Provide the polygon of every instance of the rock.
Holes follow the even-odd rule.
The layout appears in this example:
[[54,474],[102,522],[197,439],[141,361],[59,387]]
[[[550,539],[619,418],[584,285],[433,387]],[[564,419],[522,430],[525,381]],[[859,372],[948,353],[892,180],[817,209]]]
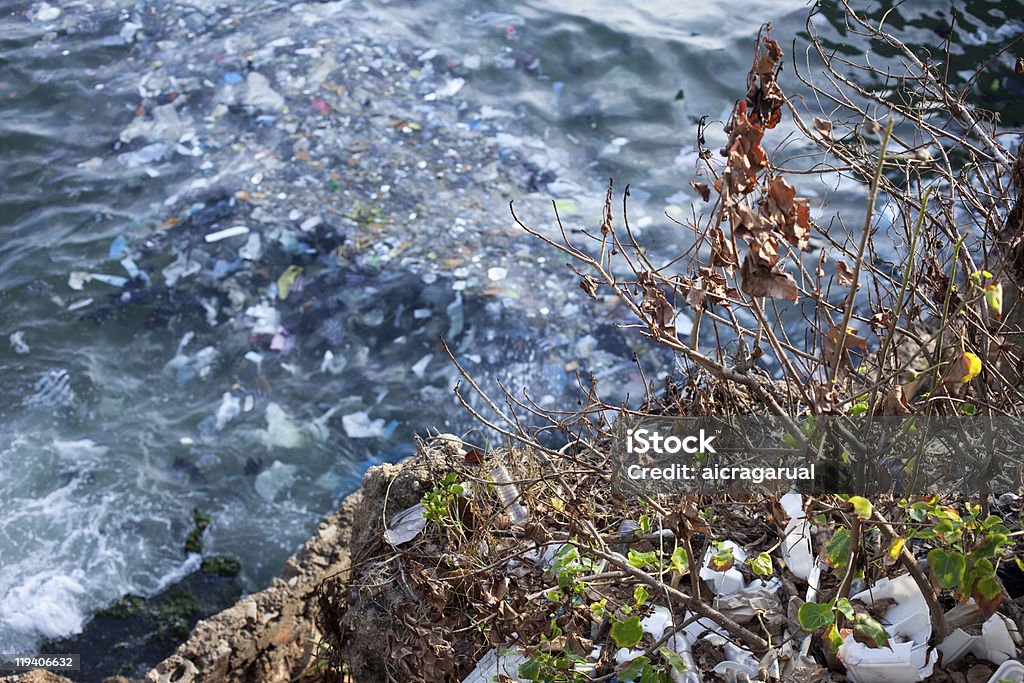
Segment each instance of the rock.
[[363,493],[356,492],[345,499],[338,510],[322,522],[317,531],[299,552],[288,560],[292,575],[289,581],[276,580],[271,587],[244,598],[228,609],[198,623],[185,643],[146,675],[146,683],[226,683],[243,682],[286,683],[296,678],[315,661],[319,639],[317,589],[326,578],[347,571],[350,565],[350,543],[356,511],[362,504]]
[[278,112],[284,109],[284,98],[272,88],[268,79],[258,72],[250,72],[246,79],[246,89],[243,99],[243,103],[265,111]]

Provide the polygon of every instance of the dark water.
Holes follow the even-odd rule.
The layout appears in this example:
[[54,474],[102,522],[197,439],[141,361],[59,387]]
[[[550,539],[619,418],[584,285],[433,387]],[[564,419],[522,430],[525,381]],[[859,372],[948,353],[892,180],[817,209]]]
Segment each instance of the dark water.
[[[195,565],[180,552],[193,506],[212,515],[209,550],[239,557],[252,590],[264,584],[370,464],[401,458],[428,429],[463,431],[472,424],[450,395],[456,375],[436,344],[443,335],[490,385],[530,386],[539,402],[554,406],[573,400],[576,369],[597,374],[621,394],[640,390],[629,364],[634,342],[593,319],[553,251],[517,237],[504,205],[515,198],[538,218],[551,197],[574,225],[596,224],[607,176],[633,185],[633,225],[667,246],[679,238],[662,213],[686,214],[690,208],[696,120],[723,118],[743,90],[754,37],[761,22],[772,21],[784,45],[804,28],[804,2],[517,2],[486,10],[467,0],[350,3],[106,2],[0,3],[0,372],[5,391],[0,396],[0,651],[28,650],[38,637],[73,633],[90,612],[127,592],[152,593]],[[963,60],[1020,32],[1020,3],[972,3]],[[202,235],[241,223],[264,236],[263,254],[234,276],[248,299],[235,313],[227,309],[224,279],[208,275],[220,259],[228,269],[246,237],[206,244]],[[262,73],[300,114],[250,112],[233,100],[221,112],[215,105],[251,71]],[[295,347],[284,354],[256,338],[244,310],[262,302],[278,307]],[[340,141],[329,168],[290,171],[296,136]],[[148,121],[180,91],[192,97],[173,131],[125,134],[136,121]],[[380,167],[401,158],[375,182],[367,170],[351,188],[344,184],[364,131]],[[129,278],[116,239],[151,281],[136,288],[72,278],[75,271]],[[335,259],[329,233],[298,226],[320,214],[332,229],[367,246],[355,256]],[[932,9],[905,21],[913,34],[934,42],[948,4],[927,3]],[[184,248],[203,254],[202,270],[167,288],[167,268]],[[302,264],[307,289],[282,301],[272,289],[287,264]],[[270,193],[264,223],[233,192]],[[404,120],[432,129],[436,144],[401,135]],[[1000,103],[1011,78],[988,79],[984,96]],[[330,100],[329,118],[309,109],[314,97]],[[417,193],[439,200],[417,208],[406,196]],[[315,70],[329,59],[326,80],[313,82]]]

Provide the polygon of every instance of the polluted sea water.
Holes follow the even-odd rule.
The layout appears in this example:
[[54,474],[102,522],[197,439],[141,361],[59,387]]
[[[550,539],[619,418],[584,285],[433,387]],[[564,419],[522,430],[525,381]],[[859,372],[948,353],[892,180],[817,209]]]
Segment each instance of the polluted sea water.
[[[630,341],[611,326],[579,328],[607,304],[563,296],[571,282],[552,255],[521,236],[506,211],[509,198],[522,199],[521,214],[545,216],[547,196],[530,189],[538,169],[495,142],[498,123],[477,117],[458,97],[466,76],[420,46],[387,39],[344,3],[175,2],[126,4],[37,2],[5,18],[11,56],[25,65],[64,59],[69,67],[38,87],[12,77],[10,104],[23,118],[49,109],[31,87],[77,93],[94,110],[89,139],[64,145],[70,195],[100,193],[66,240],[52,248],[58,268],[40,272],[12,258],[5,287],[15,298],[0,369],[14,389],[0,407],[6,429],[0,435],[0,652],[23,651],[79,631],[92,613],[126,594],[152,595],[195,568],[181,550],[193,508],[211,516],[206,548],[240,559],[247,588],[264,586],[323,515],[356,486],[365,467],[411,454],[414,436],[430,428],[459,432],[471,424],[450,393],[457,374],[438,343],[441,337],[489,387],[530,388],[545,406],[576,401],[576,373],[598,372],[623,392],[642,392]],[[19,220],[29,226],[36,214],[25,208]]]

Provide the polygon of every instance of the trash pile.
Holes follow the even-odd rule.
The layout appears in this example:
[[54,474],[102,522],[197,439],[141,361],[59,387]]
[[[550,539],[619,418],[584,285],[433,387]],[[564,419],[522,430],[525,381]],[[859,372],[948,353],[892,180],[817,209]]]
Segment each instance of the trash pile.
[[[610,492],[600,456],[577,443],[553,455],[518,447],[486,452],[452,435],[442,435],[422,445],[416,457],[402,465],[371,469],[364,482],[363,517],[369,524],[353,541],[353,571],[324,583],[321,592],[321,624],[336,667],[346,666],[356,680],[451,681],[587,681],[591,680],[699,682],[848,680],[852,683],[1024,680],[1019,625],[1023,593],[1006,524],[1018,525],[1021,499],[1006,493],[985,516],[971,502],[890,501],[865,511],[865,499],[787,493],[775,499],[698,499],[690,494],[629,500]],[[994,601],[951,590],[943,553],[955,554],[953,536],[928,536],[922,528],[948,529],[943,520],[990,549],[1003,598]],[[865,555],[851,552],[850,533],[857,520],[862,521]],[[930,604],[938,604],[948,636],[936,636]],[[982,575],[981,555],[966,560]],[[563,474],[572,461],[573,476]]]

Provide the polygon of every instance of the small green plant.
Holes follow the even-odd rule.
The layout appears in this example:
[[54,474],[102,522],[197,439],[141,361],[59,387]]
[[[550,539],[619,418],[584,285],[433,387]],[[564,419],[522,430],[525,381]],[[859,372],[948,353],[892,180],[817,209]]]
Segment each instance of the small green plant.
[[544,646],[531,653],[526,661],[518,667],[518,676],[523,679],[540,683],[583,683],[590,680],[589,674],[584,670],[579,670],[578,665],[585,665],[587,661],[584,657],[563,649],[559,651],[554,645],[563,635],[563,631],[558,625],[554,616],[550,624],[549,634],[542,636]]
[[1010,544],[1009,530],[1000,517],[994,515],[982,516],[982,507],[969,503],[965,505],[966,514],[962,515],[955,509],[939,504],[937,495],[926,500],[910,502],[901,501],[911,520],[921,525],[906,532],[906,539],[926,540],[935,546],[927,554],[930,571],[938,588],[953,590],[955,597],[962,602],[972,598],[986,616],[990,616],[1001,603],[1001,591],[995,570]]
[[458,508],[455,504],[457,496],[463,493],[464,487],[457,483],[457,474],[449,473],[439,484],[423,496],[421,502],[423,506],[423,517],[437,524],[440,529],[458,530],[462,527]]

